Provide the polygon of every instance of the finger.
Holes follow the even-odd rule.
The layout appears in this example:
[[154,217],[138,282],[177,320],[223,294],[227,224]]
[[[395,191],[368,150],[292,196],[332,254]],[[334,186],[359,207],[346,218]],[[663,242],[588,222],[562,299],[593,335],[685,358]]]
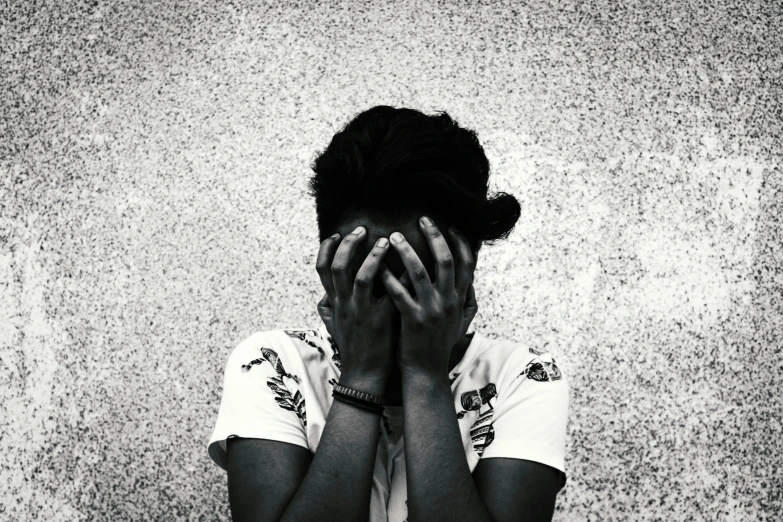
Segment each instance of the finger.
[[424,224],[425,215],[419,222],[420,226],[433,254],[435,261],[435,279],[438,290],[443,293],[450,289],[455,287],[455,261],[447,242],[437,225],[430,218],[430,225]]
[[339,233],[323,241],[319,248],[316,265],[316,270],[323,286],[328,296],[335,297],[335,292],[331,270],[331,266],[334,254],[340,243],[340,238]]
[[464,309],[466,317],[468,313],[472,313],[473,317],[477,312],[478,308],[478,304],[476,300],[474,286],[472,282],[468,287],[465,302]]
[[[411,296],[415,299],[415,290],[408,274],[405,270],[400,277],[397,277],[397,280],[406,288]],[[383,285],[383,268],[388,269],[388,265],[384,262],[383,262],[380,270],[377,276],[379,282]]]
[[468,287],[465,304],[463,311],[463,318],[462,335],[466,334],[469,327],[476,315],[478,310],[478,305],[476,301],[474,287],[472,283]]
[[331,332],[331,323],[333,311],[332,307],[327,294],[324,295],[317,305],[317,311],[323,322],[327,327],[327,331]]
[[335,293],[338,299],[344,299],[349,298],[353,288],[353,275],[351,271],[351,261],[358,246],[366,237],[366,232],[363,226],[358,226],[354,231],[343,239],[338,247],[333,259],[330,270],[334,285]]
[[377,240],[375,245],[361,266],[355,277],[353,288],[354,295],[364,303],[369,304],[372,295],[373,283],[380,269],[381,264],[389,248],[388,243],[388,239],[382,237]]
[[475,268],[475,261],[471,250],[466,238],[453,226],[449,228],[449,234],[454,241],[456,253],[456,263],[455,286],[460,296],[466,295],[469,286],[473,280],[473,275]]
[[407,290],[408,290],[412,297],[414,297],[415,291],[413,284],[410,279],[409,275],[406,270],[398,280],[403,284]]
[[[396,305],[391,296],[387,291],[384,291],[382,296],[375,301],[375,306],[378,306],[381,313],[385,316],[391,317],[392,314],[397,310]],[[379,271],[381,278],[383,274],[383,266]]]
[[322,317],[326,312],[326,314],[331,313],[332,307],[326,292],[317,305],[317,309],[319,313]]
[[[401,233],[396,232],[391,235],[390,239],[393,246],[401,258],[404,265],[416,292],[419,302],[426,303],[430,303],[434,295],[434,289],[429,274],[413,248],[407,241]],[[398,234],[399,242],[394,241],[396,234]]]
[[318,306],[324,308],[329,308],[331,307],[330,302],[328,296],[328,294],[324,293],[324,294],[318,303]]
[[382,271],[382,280],[387,292],[387,297],[391,298],[395,306],[400,312],[403,317],[407,317],[411,313],[417,310],[418,306],[405,287],[391,272],[384,264]]

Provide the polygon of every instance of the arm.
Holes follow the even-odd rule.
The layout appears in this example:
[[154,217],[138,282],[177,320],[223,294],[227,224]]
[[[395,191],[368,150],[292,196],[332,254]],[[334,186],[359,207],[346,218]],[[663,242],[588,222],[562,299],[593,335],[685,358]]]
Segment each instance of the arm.
[[466,459],[447,374],[441,379],[420,372],[411,371],[403,373],[404,434],[408,498],[409,522],[451,520],[461,520],[475,522],[491,522],[490,516],[479,494]]
[[[330,521],[349,521],[366,522],[369,518],[371,488],[379,435],[379,417],[375,414],[335,400],[330,409],[319,445],[304,479],[282,516],[281,522]],[[384,396],[387,379],[368,375],[348,375],[344,373],[339,380],[342,385],[375,395]]]
[[[562,377],[553,360],[531,360],[514,379],[513,385],[520,390],[505,407],[506,414],[495,412],[498,434],[502,433],[506,443],[483,457],[506,457],[481,468],[477,485],[473,479],[467,462],[448,380],[448,364],[453,346],[477,310],[472,287],[475,257],[464,235],[453,227],[448,230],[455,243],[456,257],[433,221],[422,216],[420,223],[435,259],[435,283],[410,244],[399,234],[393,234],[392,239],[415,286],[416,299],[386,269],[383,282],[401,314],[402,324],[397,357],[402,372],[409,522],[459,519],[479,522],[517,520],[542,521],[550,519],[560,471],[563,467],[563,443],[568,401],[566,380],[537,390],[521,384],[524,376],[535,381],[559,381]],[[497,495],[481,496],[479,489],[484,492],[496,485],[505,492],[517,492],[529,482],[543,483],[536,491],[524,491],[524,501],[516,500],[498,503]],[[517,425],[533,405],[533,410],[550,405],[555,407],[551,420],[539,426]],[[530,503],[538,501],[536,492],[547,493],[539,501],[547,505],[530,511]],[[509,457],[516,460],[537,460],[542,465],[507,462]],[[522,450],[514,447],[513,440],[524,441]],[[508,471],[515,473],[510,477],[496,474]],[[524,481],[514,484],[522,476]]]
[[552,520],[557,492],[560,488],[560,472],[556,468],[535,461],[516,458],[482,458],[471,476],[465,455],[457,419],[454,413],[453,399],[447,377],[441,380],[422,373],[408,372],[403,375],[403,392],[409,522],[448,520],[462,520],[474,522],[503,521],[548,522]]
[[560,488],[560,471],[553,467],[531,460],[499,457],[489,458],[484,457],[478,463],[473,473],[474,479],[480,495],[487,507],[494,522],[518,521],[531,522],[551,522],[555,508],[557,494]]

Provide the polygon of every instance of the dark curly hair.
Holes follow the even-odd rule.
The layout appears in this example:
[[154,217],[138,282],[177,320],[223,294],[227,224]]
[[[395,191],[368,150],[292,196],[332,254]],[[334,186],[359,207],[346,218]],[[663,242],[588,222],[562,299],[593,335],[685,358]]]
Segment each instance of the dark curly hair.
[[309,195],[315,198],[319,234],[321,243],[335,232],[345,211],[352,208],[367,210],[376,215],[401,218],[405,209],[422,209],[434,217],[458,228],[467,238],[473,252],[477,254],[483,242],[489,244],[509,236],[521,214],[520,204],[514,196],[500,191],[488,199],[490,164],[475,132],[461,127],[444,110],[435,115],[427,115],[417,110],[380,105],[360,113],[335,135],[325,151],[318,153],[311,166],[314,173],[308,184]]

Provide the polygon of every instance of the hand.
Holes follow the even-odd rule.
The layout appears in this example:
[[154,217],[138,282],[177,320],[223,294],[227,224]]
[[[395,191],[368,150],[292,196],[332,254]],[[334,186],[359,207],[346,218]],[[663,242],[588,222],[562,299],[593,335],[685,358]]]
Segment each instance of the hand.
[[478,309],[472,284],[475,262],[467,240],[453,227],[448,231],[457,246],[457,258],[453,257],[445,239],[435,224],[425,225],[419,222],[436,262],[436,274],[434,286],[425,267],[412,247],[404,238],[398,243],[391,242],[399,254],[417,294],[415,300],[396,277],[384,266],[382,273],[384,285],[400,313],[402,325],[397,356],[401,372],[423,372],[436,377],[447,375],[451,349],[465,333]]
[[351,373],[388,379],[394,365],[394,353],[392,323],[395,307],[387,293],[377,300],[372,294],[373,283],[383,259],[389,248],[388,243],[383,247],[376,244],[357,273],[354,281],[350,271],[351,261],[358,244],[366,238],[366,231],[361,227],[358,234],[351,233],[341,241],[339,237],[326,239],[320,246],[316,265],[316,269],[326,292],[316,308],[329,333],[339,348],[342,373]]

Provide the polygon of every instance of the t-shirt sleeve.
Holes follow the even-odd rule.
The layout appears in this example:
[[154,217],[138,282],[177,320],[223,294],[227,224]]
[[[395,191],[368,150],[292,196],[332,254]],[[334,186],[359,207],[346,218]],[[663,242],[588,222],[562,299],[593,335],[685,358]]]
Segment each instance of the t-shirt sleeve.
[[560,471],[560,490],[566,485],[565,460],[565,440],[569,401],[568,382],[565,375],[549,353],[534,352],[529,356],[509,358],[520,362],[511,364],[505,379],[510,379],[509,383],[504,383],[492,421],[493,435],[492,443],[486,445],[481,458],[506,457],[534,461],[553,467]]
[[217,420],[208,447],[208,453],[211,459],[225,471],[227,467],[226,440],[233,437],[266,439],[285,442],[309,448],[307,440],[305,402],[300,390],[300,377],[290,373],[294,366],[286,347],[271,343],[264,332],[256,332],[236,347],[229,356],[225,367],[222,394]]

